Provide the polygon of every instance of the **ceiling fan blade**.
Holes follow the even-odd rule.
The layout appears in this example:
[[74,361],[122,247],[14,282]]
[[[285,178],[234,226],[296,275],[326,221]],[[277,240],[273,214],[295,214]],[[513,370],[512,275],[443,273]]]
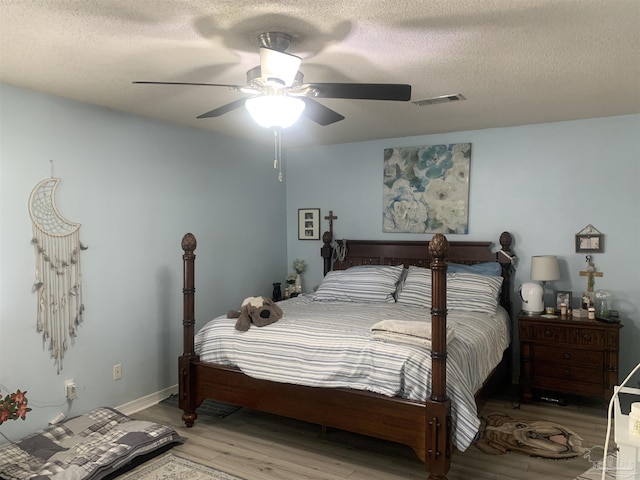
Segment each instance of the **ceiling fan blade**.
[[329,125],[344,119],[344,116],[325,106],[309,97],[297,97],[302,99],[305,103],[305,108],[302,114],[311,120],[323,126]]
[[409,101],[411,97],[411,85],[403,84],[382,84],[360,83],[312,83],[305,85],[318,91],[316,97],[323,98],[335,98],[352,99],[375,100]]
[[152,81],[133,81],[132,84],[140,84],[163,85],[173,85],[196,86],[205,86],[226,87],[234,89],[239,89],[243,87],[240,85],[223,84],[207,83],[180,82],[174,82]]
[[261,75],[267,82],[271,79],[276,79],[282,82],[287,87],[291,86],[297,73],[302,60],[300,57],[266,47],[260,47],[260,61]]
[[198,119],[205,118],[217,117],[236,109],[243,107],[247,99],[248,98],[242,98],[222,106],[200,115],[197,117]]

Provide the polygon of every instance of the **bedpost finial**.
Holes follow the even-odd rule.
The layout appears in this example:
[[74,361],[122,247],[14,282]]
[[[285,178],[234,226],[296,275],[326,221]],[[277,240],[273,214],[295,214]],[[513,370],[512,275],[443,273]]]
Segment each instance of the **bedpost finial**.
[[324,244],[330,244],[332,240],[332,233],[329,231],[325,231],[322,236],[322,240]]
[[512,237],[510,233],[505,231],[501,235],[499,239],[500,244],[503,250],[510,251],[510,249],[512,242]]
[[197,246],[197,242],[195,237],[192,233],[188,233],[183,236],[181,244],[182,249],[187,253],[187,252],[191,253],[195,250]]
[[446,237],[440,233],[436,233],[432,238],[429,243],[429,251],[432,257],[437,258],[443,258],[447,256],[449,251],[449,243]]

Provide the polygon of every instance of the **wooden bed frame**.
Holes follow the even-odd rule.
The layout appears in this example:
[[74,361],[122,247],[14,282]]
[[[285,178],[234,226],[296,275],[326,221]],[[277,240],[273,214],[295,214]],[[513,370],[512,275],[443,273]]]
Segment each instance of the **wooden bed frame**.
[[[437,234],[429,241],[379,241],[359,240],[337,241],[338,245],[347,247],[345,259],[333,262],[332,233],[324,232],[322,252],[325,271],[343,269],[356,265],[375,264],[431,266],[432,272],[432,307],[431,311],[432,331],[432,375],[431,396],[425,403],[358,390],[310,387],[255,379],[242,373],[239,369],[200,361],[194,347],[195,303],[194,267],[196,243],[195,236],[188,232],[182,239],[184,274],[183,299],[184,303],[183,338],[184,353],[179,358],[179,407],[184,411],[182,418],[187,427],[192,427],[197,417],[195,410],[206,399],[212,399],[317,424],[405,444],[411,447],[425,464],[430,480],[446,480],[453,448],[451,424],[450,401],[446,393],[446,281],[447,261],[469,264],[491,261],[501,262],[504,280],[501,303],[511,315],[510,290],[511,249],[512,237],[508,232],[502,233],[499,240],[502,250],[491,253],[491,242],[448,242],[444,235]],[[509,349],[501,362],[476,398],[480,406],[485,401],[488,387],[509,371],[510,356]]]

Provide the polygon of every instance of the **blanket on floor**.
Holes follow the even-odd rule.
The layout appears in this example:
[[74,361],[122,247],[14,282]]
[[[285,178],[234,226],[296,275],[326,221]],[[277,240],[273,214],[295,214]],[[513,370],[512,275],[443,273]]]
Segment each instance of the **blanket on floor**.
[[62,423],[50,426],[15,443],[6,445],[0,448],[0,478],[11,480],[33,479],[42,480],[72,479],[77,480],[98,480],[130,462],[134,458],[151,452],[173,443],[182,443],[183,439],[170,427],[146,421],[137,421],[113,409],[102,407],[87,414],[72,418]]

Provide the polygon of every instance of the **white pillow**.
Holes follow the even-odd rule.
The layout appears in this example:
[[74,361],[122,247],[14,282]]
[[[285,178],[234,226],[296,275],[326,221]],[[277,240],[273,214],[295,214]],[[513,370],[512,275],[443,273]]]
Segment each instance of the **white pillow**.
[[[452,310],[474,311],[494,314],[497,309],[499,296],[503,280],[501,276],[491,276],[468,273],[447,273],[447,309]],[[406,279],[397,300],[401,304],[431,308],[431,269],[411,266],[408,271]]]
[[368,265],[352,267],[346,270],[328,272],[312,297],[314,301],[376,302],[395,302],[395,294],[398,282],[403,271],[403,266],[389,266]]

